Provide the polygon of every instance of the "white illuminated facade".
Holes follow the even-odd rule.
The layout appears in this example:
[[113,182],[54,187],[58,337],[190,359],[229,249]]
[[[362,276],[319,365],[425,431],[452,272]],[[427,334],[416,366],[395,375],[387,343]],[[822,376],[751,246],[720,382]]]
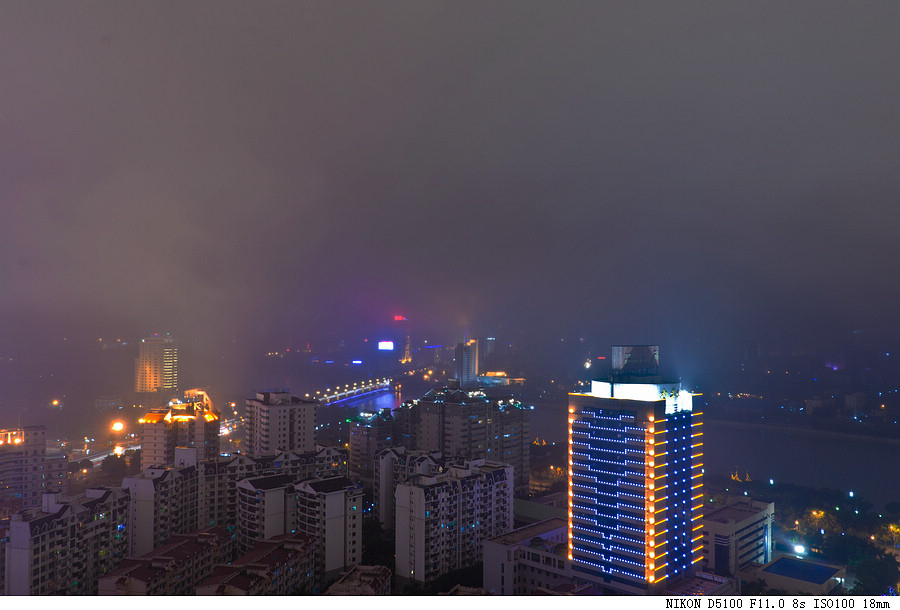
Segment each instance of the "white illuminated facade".
[[569,394],[569,469],[568,556],[574,573],[606,589],[631,594],[657,594],[674,581],[694,573],[694,565],[702,559],[702,415],[694,409],[692,395],[677,382],[664,382],[658,374],[658,349],[653,346],[629,346],[617,363],[615,347],[611,379],[592,383],[591,393]]

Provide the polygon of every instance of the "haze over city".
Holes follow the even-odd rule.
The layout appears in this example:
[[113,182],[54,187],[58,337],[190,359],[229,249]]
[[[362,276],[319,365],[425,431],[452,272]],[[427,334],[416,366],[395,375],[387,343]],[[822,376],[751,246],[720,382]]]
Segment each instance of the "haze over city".
[[[324,372],[285,353],[368,355],[364,370],[375,375],[378,340],[454,346],[471,338],[497,337],[513,374],[530,380],[524,396],[537,403],[567,405],[565,395],[602,368],[611,345],[661,345],[663,373],[714,401],[742,393],[760,397],[776,419],[822,400],[837,420],[868,425],[871,408],[885,424],[900,412],[900,371],[891,354],[900,350],[897,214],[900,199],[899,6],[888,3],[855,6],[833,1],[783,3],[365,2],[19,2],[0,9],[0,428],[45,423],[52,436],[91,434],[96,398],[132,392],[138,341],[166,331],[179,339],[181,387],[205,387],[217,402],[241,401],[263,390],[313,391],[354,374]],[[844,394],[865,394],[870,402],[842,413]],[[548,426],[563,442],[565,414]]]

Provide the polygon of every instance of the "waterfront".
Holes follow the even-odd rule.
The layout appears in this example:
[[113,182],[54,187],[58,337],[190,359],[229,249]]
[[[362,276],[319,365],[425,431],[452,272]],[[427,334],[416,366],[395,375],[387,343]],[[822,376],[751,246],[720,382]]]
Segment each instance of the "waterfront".
[[[894,501],[900,501],[900,460],[885,460],[883,456],[900,453],[900,441],[879,439],[810,430],[790,429],[724,421],[706,418],[704,424],[704,465],[707,474],[727,474],[738,470],[742,477],[749,473],[752,480],[791,483],[816,488],[824,487],[854,492],[878,506]],[[531,437],[539,437],[549,443],[565,443],[567,404],[551,402],[535,402],[531,426]],[[398,407],[407,396],[387,392],[342,406],[324,408],[321,412],[324,422],[356,416],[361,411],[374,411]]]
[[858,436],[749,425],[718,420],[706,419],[704,426],[704,449],[707,473],[726,474],[737,469],[743,477],[747,472],[753,480],[791,483],[816,488],[824,487],[854,493],[867,499],[877,507],[893,501],[900,501],[900,460],[885,459],[885,455],[898,455],[900,445],[895,440],[868,438]]
[[[900,454],[900,444],[897,440],[880,439],[811,430],[789,429],[731,422],[706,418],[704,424],[704,461],[706,474],[727,474],[738,470],[743,478],[748,472],[752,479],[796,484],[816,488],[825,487],[854,493],[865,498],[878,507],[893,501],[900,501],[900,460],[888,460],[883,456]],[[565,442],[567,406],[561,403],[536,403],[531,427],[533,436],[540,436],[548,442]]]

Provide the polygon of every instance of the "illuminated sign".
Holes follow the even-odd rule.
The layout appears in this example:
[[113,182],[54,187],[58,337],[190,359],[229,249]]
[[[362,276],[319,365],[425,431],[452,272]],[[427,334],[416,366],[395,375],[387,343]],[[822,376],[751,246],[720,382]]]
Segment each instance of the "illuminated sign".
[[653,402],[665,400],[666,406],[665,413],[669,414],[681,411],[692,411],[692,393],[686,390],[681,389],[680,383],[652,384],[626,383],[613,383],[601,381],[593,381],[590,394],[599,398]]
[[353,360],[352,359],[351,364],[357,365],[361,365],[362,364],[362,360]]
[[394,341],[378,341],[378,349],[382,351],[394,351]]
[[399,315],[395,315],[394,317],[394,321],[407,321],[407,319],[405,316]]

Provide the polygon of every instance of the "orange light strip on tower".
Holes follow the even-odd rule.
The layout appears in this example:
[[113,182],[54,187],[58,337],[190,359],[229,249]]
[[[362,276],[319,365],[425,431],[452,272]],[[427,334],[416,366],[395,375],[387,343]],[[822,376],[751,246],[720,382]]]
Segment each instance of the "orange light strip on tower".
[[656,428],[653,415],[648,415],[648,424],[645,429],[645,504],[646,522],[654,525],[645,528],[645,567],[644,576],[646,581],[653,582],[655,578],[656,559],[652,550],[655,546],[656,536],[656,527],[653,516],[655,512],[657,491],[654,483],[656,479],[655,443]]
[[571,405],[568,410],[570,414],[568,418],[568,443],[569,465],[567,486],[568,496],[568,522],[567,533],[568,551],[567,556],[569,560],[573,559],[574,540],[573,531],[573,517],[574,511],[573,492],[573,472],[572,468],[573,462],[573,428],[575,408]]

